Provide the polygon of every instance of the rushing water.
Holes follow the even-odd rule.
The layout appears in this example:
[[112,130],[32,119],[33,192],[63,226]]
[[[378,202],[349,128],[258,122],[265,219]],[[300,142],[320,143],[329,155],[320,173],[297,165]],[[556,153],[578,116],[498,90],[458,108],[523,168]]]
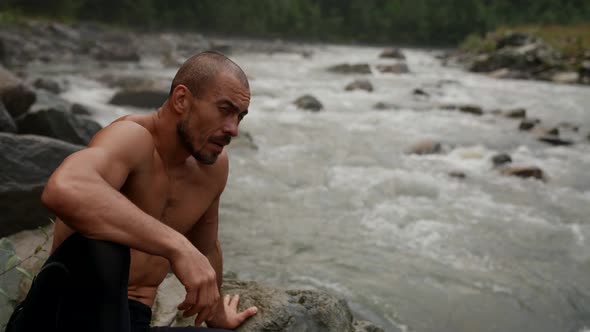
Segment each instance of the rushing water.
[[[357,316],[374,321],[389,331],[448,332],[477,331],[585,331],[590,325],[590,143],[585,137],[590,130],[590,88],[528,81],[497,80],[441,66],[430,51],[405,50],[411,74],[398,75],[374,73],[368,77],[376,89],[371,93],[361,91],[345,92],[343,87],[357,76],[328,73],[325,68],[338,63],[392,63],[378,58],[380,49],[363,47],[315,46],[310,60],[297,54],[240,53],[233,56],[251,78],[252,99],[250,112],[240,128],[251,133],[259,150],[232,149],[230,179],[222,199],[220,235],[224,251],[226,269],[237,272],[240,277],[285,287],[304,287],[328,290],[347,299]],[[580,126],[580,133],[561,131],[577,142],[571,147],[553,147],[537,141],[528,133],[518,131],[516,121],[488,113],[480,117],[439,108],[444,103],[481,105],[485,110],[522,107],[549,127],[565,120]],[[96,118],[104,124],[132,110],[105,104],[115,91],[89,78],[108,69],[73,68],[49,68],[70,80],[72,88],[62,96],[97,108]],[[491,167],[490,157],[501,151],[511,154],[514,164],[540,166],[549,177],[547,182],[502,176]],[[114,68],[117,73],[132,73],[169,81],[174,72],[149,59],[138,65]],[[422,138],[444,142],[445,154],[423,156],[407,155],[403,151]],[[296,110],[291,101],[308,92],[321,100],[325,108],[320,114]],[[380,101],[397,104],[396,110],[377,111],[371,107]],[[430,98],[419,100],[411,94],[418,86],[431,94]],[[462,171],[466,176],[465,180],[448,176],[449,171]]]

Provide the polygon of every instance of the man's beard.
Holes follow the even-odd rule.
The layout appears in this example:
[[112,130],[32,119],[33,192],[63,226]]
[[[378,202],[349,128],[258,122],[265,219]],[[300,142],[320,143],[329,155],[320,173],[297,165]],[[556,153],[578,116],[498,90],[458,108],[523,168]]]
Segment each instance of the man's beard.
[[206,154],[205,152],[197,151],[192,143],[193,137],[189,134],[188,129],[187,121],[180,121],[177,125],[177,133],[180,141],[184,148],[188,150],[191,155],[198,161],[204,164],[209,165],[213,164],[216,162],[218,155],[212,154]]

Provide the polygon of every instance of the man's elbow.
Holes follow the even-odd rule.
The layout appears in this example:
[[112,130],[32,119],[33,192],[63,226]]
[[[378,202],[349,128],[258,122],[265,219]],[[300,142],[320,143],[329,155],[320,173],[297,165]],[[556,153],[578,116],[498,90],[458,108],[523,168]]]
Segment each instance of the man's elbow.
[[41,201],[43,205],[57,216],[62,216],[67,211],[71,209],[69,197],[75,197],[74,187],[67,179],[63,179],[59,174],[53,174],[50,178],[43,191],[41,197]]

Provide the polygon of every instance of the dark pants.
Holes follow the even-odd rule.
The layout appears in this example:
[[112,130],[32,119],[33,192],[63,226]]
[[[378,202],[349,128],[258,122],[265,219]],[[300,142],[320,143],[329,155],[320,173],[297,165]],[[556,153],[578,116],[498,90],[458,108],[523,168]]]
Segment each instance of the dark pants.
[[34,280],[25,300],[14,310],[5,332],[71,332],[75,331],[102,332],[139,332],[149,331],[220,332],[225,330],[210,329],[193,327],[150,327],[151,309],[142,303],[128,299],[127,295],[130,261],[130,251],[127,247],[107,241],[92,240],[75,233],[65,240],[48,259]]

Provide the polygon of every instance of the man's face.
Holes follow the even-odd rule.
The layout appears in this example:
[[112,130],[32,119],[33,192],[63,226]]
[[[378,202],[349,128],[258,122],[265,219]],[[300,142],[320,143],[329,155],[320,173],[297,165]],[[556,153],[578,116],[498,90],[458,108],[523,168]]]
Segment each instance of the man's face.
[[177,133],[182,144],[197,161],[206,164],[214,164],[224,147],[229,144],[232,137],[238,136],[238,126],[243,117],[247,114],[250,100],[250,90],[231,74],[221,73],[209,88],[199,98],[188,91],[191,108],[177,124]]

